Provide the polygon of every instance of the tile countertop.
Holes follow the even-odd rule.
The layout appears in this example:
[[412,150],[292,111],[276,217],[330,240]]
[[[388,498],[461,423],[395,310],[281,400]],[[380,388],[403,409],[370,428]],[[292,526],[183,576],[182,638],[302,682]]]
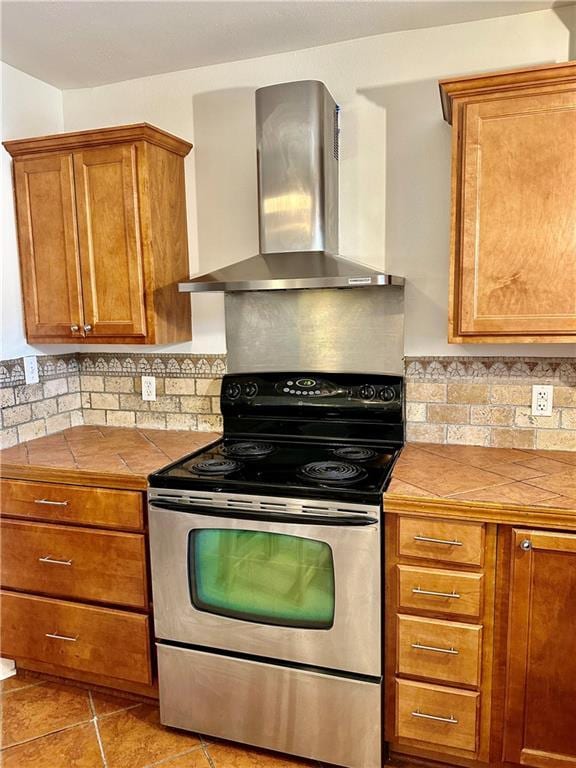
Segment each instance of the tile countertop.
[[470,446],[413,443],[405,446],[393,472],[392,479],[384,498],[386,512],[428,512],[436,515],[519,525],[538,525],[576,530],[576,452],[507,449]]
[[0,451],[0,478],[53,482],[131,490],[146,490],[148,474],[210,443],[219,437],[217,433],[94,426],[78,426],[51,435],[26,442]]

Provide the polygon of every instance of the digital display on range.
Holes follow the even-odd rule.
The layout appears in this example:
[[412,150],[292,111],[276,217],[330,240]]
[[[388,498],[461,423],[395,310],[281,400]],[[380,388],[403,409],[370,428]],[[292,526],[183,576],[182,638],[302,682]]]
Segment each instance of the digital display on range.
[[295,384],[299,387],[304,388],[312,388],[316,387],[317,382],[313,379],[309,378],[303,378],[296,380]]

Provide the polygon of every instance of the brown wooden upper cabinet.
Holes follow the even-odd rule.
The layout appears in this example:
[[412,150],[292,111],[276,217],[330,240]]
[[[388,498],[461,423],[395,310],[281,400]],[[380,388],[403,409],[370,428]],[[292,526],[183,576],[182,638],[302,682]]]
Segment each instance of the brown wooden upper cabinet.
[[115,343],[160,344],[191,339],[191,311],[189,295],[178,293],[177,283],[189,276],[184,175],[184,158],[191,150],[191,144],[147,124],[142,124],[3,142],[6,149],[12,155],[23,297],[27,340],[31,342]]
[[576,61],[539,68],[440,81],[444,117],[453,127],[452,176],[452,226],[449,339],[452,343],[553,342],[576,343]]
[[510,612],[508,629],[507,672],[503,761],[538,768],[574,768],[576,762],[576,535],[556,532],[516,529],[513,533],[513,550],[510,589]]

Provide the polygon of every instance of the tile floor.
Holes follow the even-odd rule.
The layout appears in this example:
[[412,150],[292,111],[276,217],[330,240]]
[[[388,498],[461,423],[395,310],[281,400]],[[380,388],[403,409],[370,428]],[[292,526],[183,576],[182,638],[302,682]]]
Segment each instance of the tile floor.
[[318,768],[318,763],[204,738],[198,735],[166,728],[159,723],[158,707],[71,685],[53,682],[25,672],[19,672],[15,676],[1,682],[2,734],[0,761],[1,768],[150,768],[158,766],[162,768]]

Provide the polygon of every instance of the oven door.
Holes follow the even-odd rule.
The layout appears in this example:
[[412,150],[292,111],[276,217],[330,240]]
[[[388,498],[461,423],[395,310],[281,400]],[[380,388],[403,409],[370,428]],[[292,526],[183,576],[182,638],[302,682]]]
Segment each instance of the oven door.
[[380,526],[377,514],[326,515],[276,512],[243,513],[225,508],[181,505],[172,501],[161,501],[150,498],[149,519],[155,630],[157,639],[168,641],[372,676],[381,676]]

